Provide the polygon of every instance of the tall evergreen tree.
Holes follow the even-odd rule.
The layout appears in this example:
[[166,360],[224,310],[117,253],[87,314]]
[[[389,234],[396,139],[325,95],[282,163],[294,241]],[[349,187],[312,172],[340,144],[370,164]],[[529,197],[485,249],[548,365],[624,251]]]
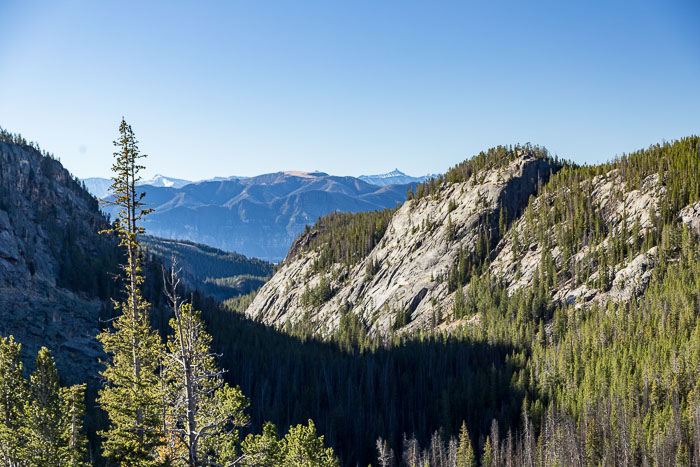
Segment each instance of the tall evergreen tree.
[[456,467],[476,467],[476,462],[475,457],[467,427],[465,422],[463,420],[459,435],[459,443],[457,453],[457,460]]
[[73,467],[80,467],[88,465],[86,461],[87,453],[86,449],[87,441],[83,431],[83,420],[85,413],[85,396],[86,384],[83,383],[60,389],[60,394],[62,414],[65,418],[62,427],[62,436],[68,448],[68,453],[65,460],[65,465],[69,465]]
[[143,193],[136,192],[136,183],[140,180],[139,171],[144,167],[137,162],[147,156],[139,153],[138,142],[130,126],[122,119],[120,127],[120,138],[113,144],[119,149],[114,154],[112,191],[115,198],[108,202],[120,208],[113,227],[107,233],[116,233],[127,254],[127,263],[123,268],[125,276],[126,301],[114,305],[122,313],[114,324],[114,329],[105,331],[98,336],[111,360],[102,374],[108,383],[99,393],[98,402],[110,418],[110,428],[100,433],[106,438],[102,448],[106,457],[123,465],[149,465],[155,462],[156,449],[162,439],[160,412],[162,402],[158,374],[162,349],[160,338],[150,327],[148,315],[149,304],[144,300],[141,291],[143,280],[141,255],[137,238],[145,230],[136,223],[152,210],[144,208]]
[[24,435],[24,410],[28,400],[28,392],[25,380],[22,375],[23,371],[23,366],[20,358],[21,344],[15,342],[12,336],[0,339],[0,463],[6,466],[13,467],[25,465],[26,445],[26,439]]
[[482,461],[481,463],[482,467],[495,467],[494,458],[494,453],[493,448],[491,442],[490,436],[487,436],[483,451],[482,457]]
[[30,393],[31,399],[27,406],[28,459],[32,465],[53,466],[63,465],[69,450],[67,442],[63,437],[62,429],[65,417],[61,406],[60,391],[58,376],[51,353],[47,348],[41,347],[35,360],[36,368],[30,378]]

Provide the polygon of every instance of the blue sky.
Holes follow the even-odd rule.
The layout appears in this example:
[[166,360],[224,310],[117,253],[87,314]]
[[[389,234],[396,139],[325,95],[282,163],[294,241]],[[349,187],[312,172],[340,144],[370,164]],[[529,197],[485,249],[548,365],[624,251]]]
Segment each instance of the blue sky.
[[386,1],[94,2],[0,1],[0,125],[35,141],[61,158],[66,167],[80,177],[109,176],[112,146],[122,114],[132,125],[148,158],[146,176],[159,173],[192,180],[227,175],[250,175],[281,170],[316,170],[345,175],[385,172],[397,167],[412,175],[440,172],[483,149],[499,144],[532,142],[579,162],[596,162],[658,142],[700,132],[700,1],[619,2],[450,2]]

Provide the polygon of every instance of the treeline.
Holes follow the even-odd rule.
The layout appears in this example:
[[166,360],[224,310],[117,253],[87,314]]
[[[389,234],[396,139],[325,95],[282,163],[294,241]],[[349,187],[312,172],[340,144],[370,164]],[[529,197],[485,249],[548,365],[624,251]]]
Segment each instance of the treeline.
[[403,436],[413,437],[422,444],[429,442],[434,431],[441,427],[444,437],[456,436],[465,420],[477,444],[480,434],[488,432],[494,417],[506,426],[518,425],[525,393],[512,383],[526,379],[514,348],[475,341],[470,338],[430,332],[408,339],[396,335],[385,339],[367,338],[366,325],[347,312],[342,325],[329,342],[322,341],[300,328],[289,329],[290,335],[247,320],[240,315],[212,310],[202,317],[209,323],[213,338],[212,348],[221,354],[220,363],[227,370],[226,381],[235,382],[251,399],[251,428],[257,431],[268,419],[280,426],[294,425],[312,417],[319,431],[338,454],[343,466],[376,464],[376,439],[382,437],[395,452],[400,453]]
[[[522,145],[506,146],[497,146],[479,154],[456,165],[448,170],[445,174],[429,179],[413,188],[408,190],[407,199],[420,199],[427,196],[438,196],[445,183],[450,184],[465,182],[477,176],[484,177],[489,171],[504,168],[512,161],[525,155],[543,159],[551,162],[553,166],[571,165],[571,163],[562,161],[556,156],[552,157],[546,148],[529,144]],[[481,181],[474,179],[475,183]]]
[[[316,465],[332,464],[335,452],[343,465],[469,466],[476,465],[696,465],[700,460],[700,248],[697,234],[677,221],[678,209],[698,199],[698,138],[694,137],[644,150],[597,167],[567,167],[550,179],[522,216],[521,226],[506,233],[523,250],[536,241],[545,251],[530,286],[511,293],[489,270],[494,239],[486,238],[478,262],[458,253],[450,280],[459,294],[459,308],[438,313],[428,329],[408,337],[395,331],[387,336],[370,336],[362,319],[346,309],[338,310],[342,325],[325,342],[310,333],[311,327],[277,331],[222,310],[217,303],[198,294],[185,294],[211,334],[210,352],[222,355],[208,366],[216,385],[239,389],[252,399],[244,411],[231,410],[248,425],[238,427],[237,455],[250,454],[249,465],[265,461],[270,465],[293,465],[298,452],[314,452]],[[619,303],[609,302],[584,307],[562,305],[551,298],[556,284],[571,280],[605,290],[616,266],[655,245],[659,256],[643,296]],[[363,226],[357,214],[306,232],[307,248],[323,253],[318,269],[324,272],[334,264],[349,265],[380,242],[391,215],[369,213]],[[593,177],[605,176],[614,170],[624,174],[625,186],[614,192],[617,197],[657,176],[663,188],[662,202],[650,212],[650,229],[635,228],[633,219],[612,229],[588,188]],[[169,320],[178,314],[168,310],[159,261],[144,262],[143,296],[151,303],[149,330],[158,330],[158,345],[174,344],[161,354],[177,355],[178,341]],[[167,405],[173,427],[152,452],[166,454],[187,417],[181,410],[183,376],[174,370],[168,381],[180,388]],[[576,252],[586,248],[591,251],[585,262],[555,261],[554,245]],[[93,413],[86,431],[104,430],[111,422]],[[470,316],[469,324],[446,333],[440,323]],[[250,297],[238,297],[233,305],[242,310]],[[121,289],[112,296],[128,303],[128,294]],[[265,421],[282,427],[293,426],[285,436]],[[105,318],[117,318],[121,310],[106,311]],[[454,179],[475,173],[465,168]],[[197,326],[194,311],[184,310]],[[264,451],[271,454],[266,458],[251,456]],[[603,264],[609,275],[597,274]],[[236,393],[240,406],[248,404]]]
[[256,258],[249,258],[238,253],[224,251],[213,247],[184,240],[171,240],[145,235],[140,237],[139,241],[147,252],[154,255],[166,264],[170,262],[173,255],[177,258],[180,264],[192,274],[198,277],[209,278],[213,279],[246,275],[261,277],[271,276],[273,269],[273,264]]
[[356,264],[366,257],[379,242],[387,228],[396,209],[386,209],[379,211],[352,213],[342,213],[336,212],[320,218],[312,227],[308,227],[300,236],[292,247],[293,256],[308,251],[313,251],[317,253],[313,266],[315,272],[327,271],[330,266],[336,264],[341,264],[348,268]]
[[[135,190],[141,156],[132,128],[122,119],[115,155],[112,203],[120,208],[114,224],[100,233],[117,238],[125,258],[122,270],[123,288],[113,301],[113,318],[97,337],[107,357],[96,399],[105,419],[96,422],[101,440],[101,454],[110,464],[149,466],[257,465],[336,466],[338,462],[332,449],[325,446],[312,421],[292,427],[282,437],[274,424],[266,423],[260,434],[250,434],[242,440],[238,431],[248,425],[249,417],[246,412],[249,402],[238,387],[225,383],[200,312],[183,299],[178,267],[174,262],[169,273],[154,274],[151,269],[155,262],[145,263],[143,250],[138,239],[145,231],[137,223],[150,212]],[[39,465],[46,466],[83,465],[88,461],[82,426],[85,385],[62,389],[49,351],[41,349],[29,385],[23,380],[19,346],[11,338],[0,341],[0,425],[0,461],[9,466]],[[144,290],[164,292],[171,309],[169,316],[158,312],[157,328],[152,325],[152,305],[145,299]],[[163,317],[169,317],[169,331],[163,338]],[[98,463],[102,460],[98,454],[91,451],[91,461]],[[153,285],[158,279],[165,282],[160,288]],[[148,279],[142,274],[150,271]]]

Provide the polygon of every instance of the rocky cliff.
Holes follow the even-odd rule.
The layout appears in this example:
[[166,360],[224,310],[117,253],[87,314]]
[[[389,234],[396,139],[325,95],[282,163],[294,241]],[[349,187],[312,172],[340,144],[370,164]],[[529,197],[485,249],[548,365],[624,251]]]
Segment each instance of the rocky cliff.
[[[524,209],[530,197],[556,168],[550,160],[529,154],[523,154],[501,167],[476,174],[468,180],[458,183],[445,183],[436,194],[407,201],[393,215],[380,243],[364,258],[349,269],[338,263],[324,271],[316,272],[315,263],[320,252],[296,246],[275,275],[260,291],[246,312],[248,316],[272,325],[292,324],[311,319],[317,333],[328,335],[338,327],[342,309],[349,309],[363,320],[372,334],[385,333],[397,325],[397,320],[405,320],[406,329],[429,326],[440,306],[446,307],[451,299],[446,278],[460,250],[471,253],[476,251],[481,237],[496,238],[501,208],[513,218]],[[319,287],[328,287],[333,297],[318,307],[304,305],[304,294]],[[313,230],[306,235],[315,235]]]
[[66,379],[83,380],[87,374],[95,375],[100,348],[95,339],[99,329],[99,316],[103,301],[115,289],[108,273],[115,272],[118,255],[115,241],[96,233],[107,225],[96,202],[58,161],[29,145],[0,142],[0,336],[11,334],[24,346],[23,355],[30,367],[39,347],[45,344],[58,356],[57,363]]
[[[555,304],[581,306],[608,301],[624,302],[643,293],[658,265],[674,260],[668,236],[679,235],[684,224],[689,232],[700,233],[700,210],[698,202],[683,205],[695,196],[695,182],[677,183],[678,174],[686,169],[682,160],[673,158],[673,147],[654,147],[645,152],[595,167],[579,167],[518,150],[501,165],[487,164],[463,180],[450,180],[450,173],[433,184],[432,194],[407,201],[392,216],[379,240],[360,261],[336,261],[328,266],[323,259],[323,248],[312,247],[322,233],[322,223],[298,238],[278,272],[260,291],[246,312],[247,316],[277,327],[298,325],[318,335],[329,336],[339,328],[343,315],[351,311],[371,335],[443,329],[479,322],[479,310],[468,310],[470,280],[478,275],[505,289],[509,295],[524,290],[541,302],[545,319]],[[342,231],[329,241],[343,243],[349,240]],[[659,162],[661,155],[671,159]]]

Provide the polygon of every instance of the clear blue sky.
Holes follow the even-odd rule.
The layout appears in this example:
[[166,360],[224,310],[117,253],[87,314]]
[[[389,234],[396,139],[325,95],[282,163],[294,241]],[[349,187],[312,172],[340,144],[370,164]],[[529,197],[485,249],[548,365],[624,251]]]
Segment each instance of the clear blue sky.
[[128,1],[0,1],[0,125],[35,141],[61,158],[66,167],[80,177],[109,176],[113,140],[122,114],[131,123],[148,158],[146,175],[160,173],[192,180],[225,175],[249,175],[280,170],[317,170],[348,175],[383,172],[397,167],[413,175],[442,171],[476,152],[501,143],[534,142],[577,162],[595,162],[657,142],[700,132],[700,2],[694,0],[646,2],[569,2],[299,1],[182,2]]

